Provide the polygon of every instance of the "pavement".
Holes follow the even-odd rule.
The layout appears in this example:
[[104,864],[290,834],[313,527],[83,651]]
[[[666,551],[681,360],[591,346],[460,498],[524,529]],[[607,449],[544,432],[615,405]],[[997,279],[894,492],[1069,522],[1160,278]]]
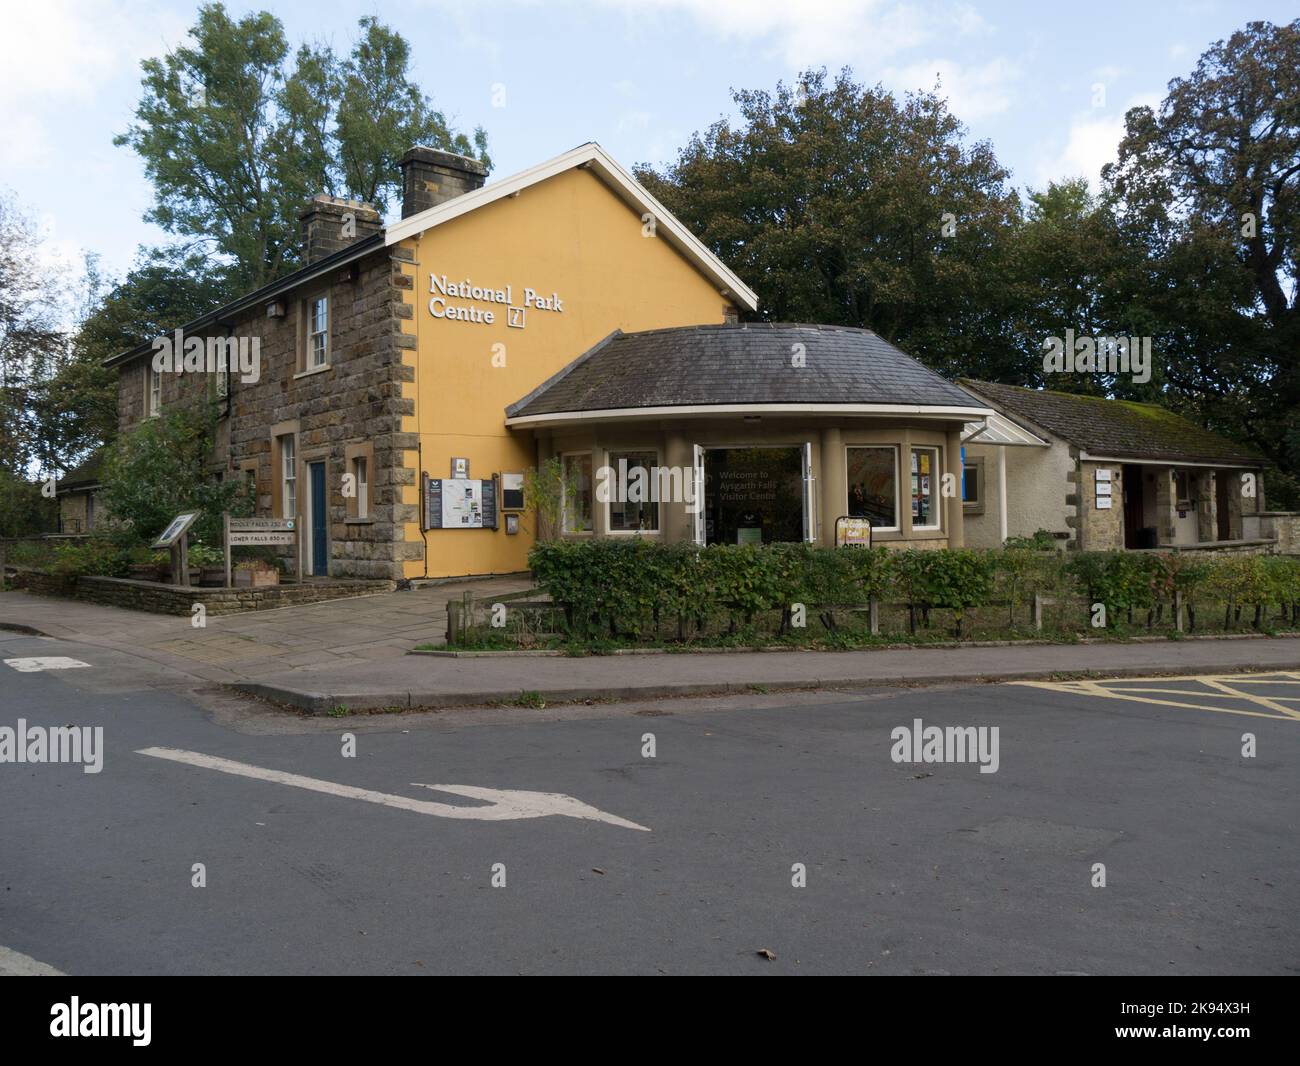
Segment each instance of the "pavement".
[[[0,632],[1,725],[102,727],[102,771],[32,761],[0,767],[0,972],[88,974],[992,974],[1293,975],[1300,971],[1299,720],[1267,706],[1300,708],[1300,677],[1250,678],[1263,697],[1209,680],[1111,687],[1108,694],[1019,684],[732,696],[631,706],[466,709],[336,720],[281,712],[252,700],[238,717],[152,684],[161,668],[121,650]],[[929,726],[999,730],[996,773],[968,761],[896,762],[894,732],[921,719]],[[3,663],[61,656],[83,660],[85,667],[24,672]],[[422,667],[465,667],[465,660],[418,661]],[[518,660],[534,669],[573,662]],[[653,657],[680,669],[688,657]],[[1228,642],[1265,650],[1274,642]]]
[[878,649],[849,651],[777,651],[571,657],[497,657],[455,658],[408,656],[400,660],[264,674],[256,680],[236,685],[241,690],[317,713],[338,709],[434,708],[516,701],[524,697],[559,702],[667,698],[715,693],[944,684],[1050,678],[1060,675],[1132,676],[1300,668],[1300,636],[1268,639],[1160,641],[1151,643],[1066,645],[1008,645],[995,647]]
[[267,674],[322,665],[344,667],[400,658],[418,644],[439,644],[445,642],[448,603],[469,591],[481,598],[531,589],[532,581],[519,577],[500,577],[427,585],[423,587],[306,605],[207,617],[205,627],[195,629],[189,617],[140,612],[16,590],[0,593],[0,629],[15,629],[131,653],[184,676],[207,682],[234,683]]
[[495,578],[268,611],[210,618],[205,629],[193,629],[188,618],[154,615],[17,592],[0,593],[0,628],[25,626],[45,636],[134,655],[149,661],[176,679],[219,684],[313,713],[468,706],[515,702],[594,702],[729,693],[937,684],[1049,678],[1059,675],[1125,676],[1300,669],[1300,637],[1162,640],[1127,643],[1021,644],[974,647],[926,647],[836,651],[705,652],[574,657],[499,656],[445,657],[407,654],[419,644],[439,644],[445,639],[447,603],[469,590],[482,599],[529,588],[525,578]]

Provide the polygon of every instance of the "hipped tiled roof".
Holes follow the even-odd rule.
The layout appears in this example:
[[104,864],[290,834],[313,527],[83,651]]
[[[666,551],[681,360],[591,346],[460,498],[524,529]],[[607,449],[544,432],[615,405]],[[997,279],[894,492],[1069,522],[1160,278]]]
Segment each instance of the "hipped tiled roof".
[[[616,409],[684,406],[798,404],[935,406],[977,409],[984,405],[871,331],[846,327],[760,323],[692,326],[634,333],[614,332],[506,411],[510,418]],[[792,365],[800,353],[804,366]]]

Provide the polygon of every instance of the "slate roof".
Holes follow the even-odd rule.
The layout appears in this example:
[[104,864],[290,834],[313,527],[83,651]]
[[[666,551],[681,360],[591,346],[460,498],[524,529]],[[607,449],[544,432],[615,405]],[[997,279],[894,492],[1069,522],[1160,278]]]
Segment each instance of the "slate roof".
[[[711,405],[829,404],[910,405],[977,409],[985,405],[869,330],[831,326],[761,323],[692,326],[632,333],[616,331],[506,410],[509,418],[627,408]],[[806,366],[791,366],[796,343],[804,346]]]
[[975,381],[961,382],[975,396],[985,398],[1014,416],[1020,416],[1091,454],[1106,457],[1198,462],[1264,463],[1260,454],[1251,448],[1223,437],[1157,405]]
[[80,490],[96,486],[100,483],[103,463],[105,456],[103,449],[95,452],[57,481],[57,493]]

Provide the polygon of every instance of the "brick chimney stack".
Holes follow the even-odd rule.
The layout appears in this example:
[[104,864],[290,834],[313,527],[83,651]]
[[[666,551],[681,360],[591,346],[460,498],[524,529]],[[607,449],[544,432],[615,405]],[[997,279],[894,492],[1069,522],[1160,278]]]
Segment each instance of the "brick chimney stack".
[[320,194],[314,197],[299,214],[301,229],[303,259],[308,265],[382,230],[383,223],[378,211],[372,206],[362,202]]
[[417,145],[407,151],[400,161],[403,188],[402,219],[484,186],[488,171],[483,164],[469,157]]

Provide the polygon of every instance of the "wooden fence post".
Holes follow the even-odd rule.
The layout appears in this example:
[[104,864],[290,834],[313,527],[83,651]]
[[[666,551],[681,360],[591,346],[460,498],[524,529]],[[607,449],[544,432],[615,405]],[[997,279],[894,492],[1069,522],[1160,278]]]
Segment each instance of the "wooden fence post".
[[1035,630],[1041,631],[1043,626],[1043,611],[1044,601],[1042,596],[1039,592],[1035,592],[1033,598],[1033,624]]
[[1180,633],[1184,630],[1183,621],[1183,611],[1182,594],[1180,590],[1175,590],[1173,598],[1173,607],[1175,630]]
[[879,634],[879,602],[876,596],[873,595],[869,597],[869,618],[870,632],[874,636]]

